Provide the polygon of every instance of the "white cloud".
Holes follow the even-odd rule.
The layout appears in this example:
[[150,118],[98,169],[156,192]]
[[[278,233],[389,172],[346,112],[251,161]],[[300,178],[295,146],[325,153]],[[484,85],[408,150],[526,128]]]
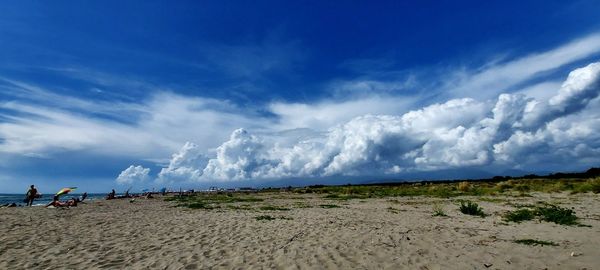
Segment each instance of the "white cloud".
[[277,102],[269,105],[269,111],[278,116],[278,124],[275,130],[280,130],[300,128],[309,128],[317,130],[325,130],[335,125],[346,122],[358,116],[369,114],[397,114],[405,112],[416,102],[416,97],[405,97],[379,96],[373,95],[373,96],[341,101],[327,101],[314,104],[296,103],[287,103]]
[[216,149],[216,157],[211,158],[196,181],[267,179],[293,177],[321,177],[341,175],[379,175],[480,166],[506,166],[519,169],[525,164],[532,164],[539,167],[541,162],[575,159],[591,163],[600,161],[600,135],[593,131],[600,129],[600,110],[596,109],[599,102],[600,84],[600,62],[572,71],[565,82],[555,95],[548,100],[536,100],[521,94],[502,94],[493,102],[483,102],[468,98],[451,100],[398,115],[370,115],[358,116],[343,124],[334,126],[323,136],[296,137],[297,141],[292,144],[282,145],[272,138],[255,136],[242,129],[234,131],[228,140]]
[[141,166],[134,166],[132,165],[120,173],[116,180],[117,183],[123,185],[128,185],[140,183],[144,182],[149,179],[149,174],[150,170],[149,168],[145,168]]
[[505,63],[495,64],[480,71],[463,73],[457,73],[455,80],[449,83],[446,87],[452,97],[470,97],[480,99],[494,98],[497,94],[505,92],[511,87],[531,79],[545,72],[551,71],[573,62],[598,54],[600,51],[600,34],[596,33],[574,41],[552,50],[523,57]]
[[[185,142],[193,139],[204,149],[217,147],[230,132],[241,126],[259,129],[271,123],[272,119],[261,119],[252,111],[244,111],[228,102],[205,98],[189,97],[166,92],[157,92],[139,103],[95,103],[75,98],[54,94],[46,90],[20,84],[14,84],[26,87],[24,91],[35,90],[35,96],[40,95],[45,101],[41,104],[24,100],[16,101],[0,102],[0,116],[8,120],[0,123],[0,152],[18,155],[41,156],[50,156],[54,153],[70,151],[86,151],[91,154],[149,159],[160,159],[179,148]],[[62,100],[68,101],[60,106],[54,106]]]
[[[599,63],[573,71],[560,87],[558,94],[554,94],[559,85],[553,77],[550,81],[527,85],[531,79],[540,79],[539,75],[593,55],[600,50],[600,35],[595,34],[552,50],[501,63],[496,63],[473,72],[434,91],[418,90],[418,95],[394,96],[396,89],[419,86],[412,80],[397,80],[377,81],[366,77],[347,80],[335,80],[332,86],[361,93],[344,99],[326,99],[313,103],[272,102],[264,108],[244,108],[227,101],[156,91],[142,99],[129,102],[112,102],[92,101],[61,95],[28,83],[1,78],[0,89],[16,99],[0,102],[0,154],[51,158],[54,153],[74,151],[142,160],[161,160],[176,152],[170,162],[158,175],[158,181],[188,181],[233,180],[292,177],[317,177],[337,175],[390,174],[422,170],[502,165],[535,164],[535,160],[559,159],[567,156],[581,160],[597,161],[598,141],[590,130],[598,130],[598,115],[590,104],[597,104]],[[249,65],[241,70],[231,70],[242,77],[253,75]],[[512,87],[521,87],[520,94],[499,94]],[[450,100],[424,100],[429,97],[450,97]],[[261,50],[247,62],[263,58]],[[261,71],[271,70],[268,63]],[[152,85],[143,85],[146,90]]]
[[176,181],[195,181],[199,179],[203,172],[202,171],[207,164],[208,158],[202,153],[202,149],[197,145],[189,142],[186,142],[184,146],[177,153],[173,154],[168,167],[161,170],[158,176],[158,182],[165,183]]

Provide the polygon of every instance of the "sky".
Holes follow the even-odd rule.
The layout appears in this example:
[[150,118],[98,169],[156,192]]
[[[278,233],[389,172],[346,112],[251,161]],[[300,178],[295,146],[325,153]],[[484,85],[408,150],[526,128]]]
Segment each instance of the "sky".
[[600,164],[600,19],[600,3],[593,1],[381,1],[375,4],[368,1],[84,1],[3,1],[0,8],[0,193],[22,193],[33,183],[47,194],[66,186],[76,186],[85,192],[154,188],[190,188],[358,183],[399,179],[454,179],[584,170]]

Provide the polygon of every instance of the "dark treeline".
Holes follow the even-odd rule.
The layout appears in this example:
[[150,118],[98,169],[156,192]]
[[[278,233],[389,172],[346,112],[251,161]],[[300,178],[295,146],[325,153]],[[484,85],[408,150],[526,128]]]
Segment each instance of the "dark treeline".
[[[423,184],[448,183],[456,183],[465,181],[469,182],[473,181],[484,182],[500,182],[513,179],[517,180],[522,179],[567,179],[565,178],[574,179],[586,179],[600,176],[600,168],[593,167],[584,172],[566,173],[561,172],[544,175],[528,174],[520,177],[502,176],[495,176],[491,178],[475,179],[459,179],[437,180],[408,181],[401,180],[376,183],[360,184],[353,184],[358,186],[395,186],[410,185],[418,183]],[[308,188],[321,188],[329,185],[312,185]],[[346,184],[347,186],[351,186],[352,184]]]

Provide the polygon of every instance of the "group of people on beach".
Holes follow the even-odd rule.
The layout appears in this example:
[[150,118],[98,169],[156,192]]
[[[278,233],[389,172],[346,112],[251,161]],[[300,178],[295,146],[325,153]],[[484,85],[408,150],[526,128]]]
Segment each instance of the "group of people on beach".
[[[66,207],[77,206],[77,204],[83,202],[88,196],[87,192],[84,192],[81,197],[73,197],[65,201],[60,201],[60,195],[54,195],[52,201],[45,205],[47,207]],[[115,190],[112,188],[111,192],[106,195],[105,199],[109,200],[114,199],[133,198],[144,197],[148,199],[153,198],[151,192],[148,192],[142,195],[136,194],[131,195],[128,190],[122,195],[117,195]],[[41,198],[41,194],[34,185],[31,185],[27,192],[23,201],[28,206],[32,206],[35,199]],[[11,204],[3,205],[3,207],[14,207],[18,206],[14,203]]]
[[[60,207],[77,206],[77,204],[83,202],[88,196],[87,192],[84,192],[81,197],[73,197],[64,202],[60,201],[59,195],[54,195],[53,200],[49,203],[44,206],[48,207],[52,206],[55,207]],[[27,206],[32,206],[35,199],[41,198],[41,194],[38,191],[34,185],[31,185],[26,194],[24,201]]]
[[84,192],[81,197],[82,198],[74,197],[70,199],[65,202],[61,202],[58,195],[54,195],[53,200],[45,206],[47,207],[51,206],[56,207],[64,207],[77,206],[77,204],[83,202],[87,197],[87,192]]
[[130,194],[128,189],[123,195],[116,196],[116,192],[113,188],[110,193],[104,198],[107,200],[117,199],[136,198],[143,197],[147,199],[153,198],[153,197],[151,192],[147,192],[141,195],[137,194]]

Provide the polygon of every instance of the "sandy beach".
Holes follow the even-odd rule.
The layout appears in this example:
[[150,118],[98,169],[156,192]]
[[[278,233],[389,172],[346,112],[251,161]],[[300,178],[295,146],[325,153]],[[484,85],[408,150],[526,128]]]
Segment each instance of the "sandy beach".
[[[177,203],[165,201],[161,198],[128,200],[96,201],[67,209],[47,209],[42,207],[0,208],[0,269],[94,269],[98,268],[111,269],[600,269],[600,198],[599,194],[533,193],[531,197],[510,197],[496,196],[493,200],[471,197],[445,199],[422,197],[409,197],[358,199],[342,201],[329,200],[317,194],[297,194],[281,192],[252,195],[265,200],[251,203],[235,203],[213,210],[174,207]],[[518,223],[502,221],[503,212],[516,209],[511,204],[546,201],[565,207],[574,209],[583,226],[568,226],[535,220]],[[478,203],[488,215],[484,218],[462,214],[457,205],[458,199],[468,199]],[[516,239],[535,239],[554,242],[557,246],[527,245],[515,243]],[[434,204],[440,206],[448,216],[432,216]],[[260,210],[265,205],[281,207],[289,210]],[[259,216],[268,216],[274,220],[260,219]]]

